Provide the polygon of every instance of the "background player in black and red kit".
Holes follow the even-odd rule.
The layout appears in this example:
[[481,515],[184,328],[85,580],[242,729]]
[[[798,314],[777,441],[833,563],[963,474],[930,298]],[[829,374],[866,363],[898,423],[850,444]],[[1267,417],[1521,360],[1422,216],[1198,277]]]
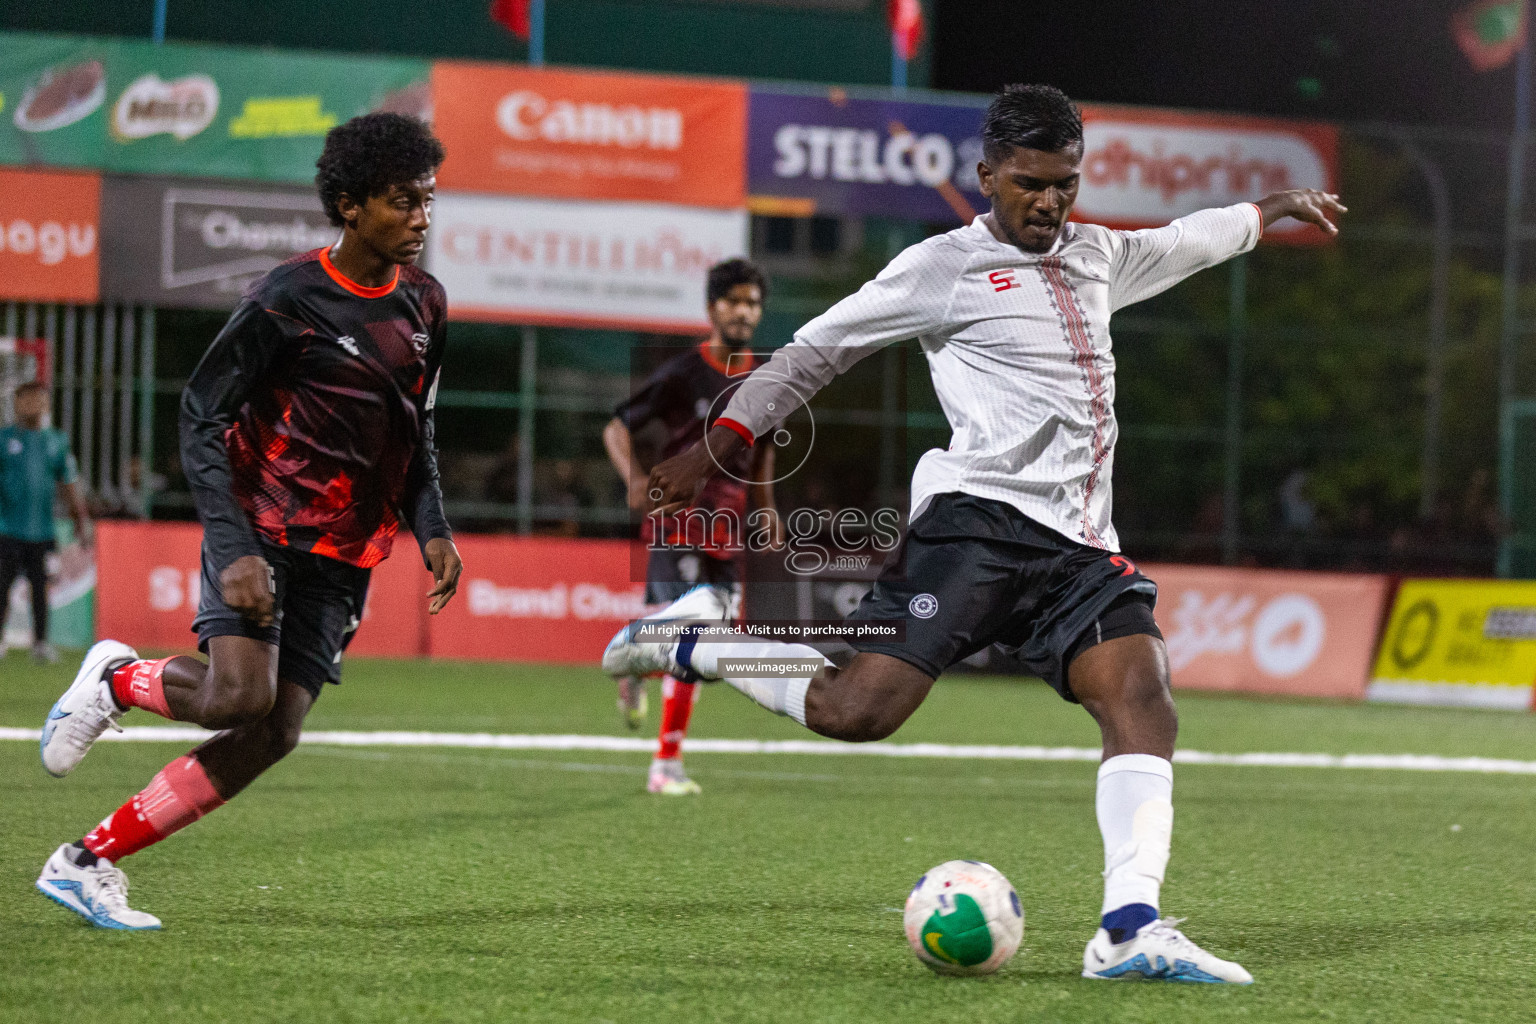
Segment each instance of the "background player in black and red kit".
[[[758,365],[748,348],[762,316],[767,280],[758,268],[744,259],[730,259],[710,268],[707,284],[707,311],[713,331],[704,342],[664,362],[629,400],[619,406],[604,432],[605,449],[626,484],[629,507],[637,512],[650,507],[645,491],[649,470],[636,456],[634,435],[656,421],[667,431],[658,461],[682,452],[701,439],[727,404],[718,397]],[[717,584],[730,592],[739,613],[748,503],[768,511],[777,532],[773,493],[773,446],[763,445],[740,454],[705,486],[691,509],[703,513],[728,512],[730,517],[684,513],[666,518],[660,527],[650,516],[642,519],[642,540],[648,548],[646,602],[653,605],[668,605],[697,583]],[[648,775],[648,790],[667,795],[698,794],[699,787],[683,770],[681,748],[699,685],[663,677],[663,703],[658,750]],[[619,704],[631,728],[637,728],[644,717],[644,682],[636,677],[619,680]]]
[[446,299],[440,283],[413,265],[423,250],[442,147],[421,121],[382,112],[357,118],[330,131],[317,166],[320,199],[342,236],[335,245],[292,258],[253,284],[190,378],[181,403],[181,457],[204,528],[201,599],[194,627],[209,663],[188,656],[146,661],[121,642],[101,641],[88,653],[74,684],[52,711],[42,737],[43,764],[54,775],[65,775],[130,706],[223,732],[163,769],[148,786],[77,843],[60,846],[36,883],[45,894],[104,928],[159,928],[158,919],[127,907],[125,880],[115,863],[183,827],[227,801],[296,746],[305,716],[326,682],[339,683],[342,654],[363,613],[371,568],[388,556],[402,520],[412,530],[435,580],[428,609],[435,614],[453,597],[462,567],[444,516],[433,442],[433,408],[445,341]]

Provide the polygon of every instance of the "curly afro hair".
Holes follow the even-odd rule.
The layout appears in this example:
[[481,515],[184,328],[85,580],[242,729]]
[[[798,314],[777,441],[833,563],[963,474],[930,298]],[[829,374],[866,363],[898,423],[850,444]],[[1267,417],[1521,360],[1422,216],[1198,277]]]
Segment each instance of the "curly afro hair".
[[346,195],[359,203],[386,192],[393,185],[409,182],[434,173],[446,157],[444,148],[425,123],[416,118],[396,113],[377,112],[358,116],[330,130],[326,136],[323,151],[317,162],[316,183],[322,205],[330,221],[340,228],[344,223],[338,205],[339,197]]

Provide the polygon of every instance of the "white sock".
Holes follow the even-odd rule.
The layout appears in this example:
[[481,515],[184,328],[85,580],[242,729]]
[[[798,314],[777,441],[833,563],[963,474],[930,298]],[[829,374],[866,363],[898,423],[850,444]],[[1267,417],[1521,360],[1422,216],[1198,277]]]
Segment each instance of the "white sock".
[[1105,847],[1105,889],[1102,913],[1107,913],[1137,902],[1158,908],[1160,888],[1170,853],[1173,814],[1171,761],[1145,753],[1114,756],[1103,762],[1098,773],[1096,812]]
[[[808,646],[765,640],[743,633],[737,634],[729,641],[713,640],[695,645],[688,657],[689,666],[702,677],[708,679],[721,679],[720,662],[725,659],[815,659],[825,666],[832,663],[821,653]],[[723,680],[756,702],[776,714],[790,717],[805,726],[805,701],[811,678],[803,675],[740,677],[734,675]]]

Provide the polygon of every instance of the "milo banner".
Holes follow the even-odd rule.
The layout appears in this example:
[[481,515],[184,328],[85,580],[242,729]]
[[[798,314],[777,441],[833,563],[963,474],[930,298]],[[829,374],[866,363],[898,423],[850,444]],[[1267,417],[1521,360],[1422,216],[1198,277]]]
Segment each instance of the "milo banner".
[[423,61],[176,44],[157,46],[139,41],[9,33],[0,35],[0,163],[87,166],[135,174],[180,174],[300,182],[312,181],[323,136],[331,127],[357,114],[383,109],[430,117],[429,64]]
[[1408,580],[1401,584],[1366,695],[1372,701],[1525,710],[1532,706],[1533,683],[1536,679],[1536,582],[1476,580]]
[[313,187],[275,186],[187,179],[106,176],[102,186],[101,293],[109,299],[172,308],[231,309],[251,281],[293,255],[330,244],[339,234],[324,215]]

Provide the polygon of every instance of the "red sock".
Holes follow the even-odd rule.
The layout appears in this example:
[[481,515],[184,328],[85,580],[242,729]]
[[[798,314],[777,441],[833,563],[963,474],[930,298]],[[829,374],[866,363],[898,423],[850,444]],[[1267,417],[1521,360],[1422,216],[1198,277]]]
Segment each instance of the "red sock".
[[97,856],[114,862],[148,847],[190,824],[224,803],[198,761],[190,754],[177,759],[158,772],[147,787],[119,808],[83,839],[83,845]]
[[139,707],[169,719],[173,718],[164,691],[163,672],[171,657],[155,661],[143,660],[131,662],[114,670],[111,682],[113,693],[118,703],[125,707]]
[[665,676],[662,683],[663,703],[660,724],[659,748],[656,756],[661,759],[679,758],[681,744],[685,736],[693,707],[697,699],[699,684],[682,682],[670,676]]

